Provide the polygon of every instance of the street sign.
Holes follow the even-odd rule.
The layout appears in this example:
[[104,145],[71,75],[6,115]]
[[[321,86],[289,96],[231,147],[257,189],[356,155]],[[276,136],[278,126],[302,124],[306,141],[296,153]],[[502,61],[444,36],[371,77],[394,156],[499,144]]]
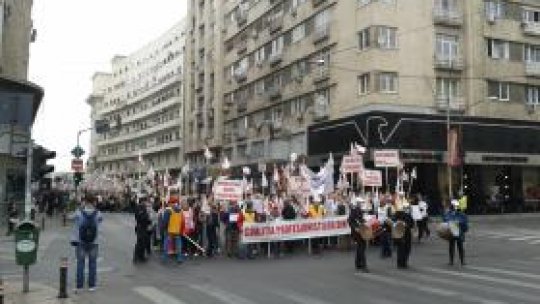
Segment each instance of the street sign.
[[397,150],[375,150],[374,153],[375,167],[398,167],[400,164],[399,151]]
[[83,160],[81,159],[72,159],[72,165],[71,163],[72,169],[73,171],[78,172],[82,172],[84,168]]
[[74,157],[79,158],[85,154],[85,152],[80,146],[76,146],[76,147],[72,149],[71,153]]

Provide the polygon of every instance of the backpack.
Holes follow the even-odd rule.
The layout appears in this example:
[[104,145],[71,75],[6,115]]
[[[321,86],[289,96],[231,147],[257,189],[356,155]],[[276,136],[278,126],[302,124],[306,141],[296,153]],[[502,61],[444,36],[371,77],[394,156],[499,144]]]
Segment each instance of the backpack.
[[82,244],[88,245],[93,244],[96,239],[97,235],[97,222],[96,220],[97,210],[89,214],[81,210],[83,216],[83,220],[81,225],[79,229],[79,238]]

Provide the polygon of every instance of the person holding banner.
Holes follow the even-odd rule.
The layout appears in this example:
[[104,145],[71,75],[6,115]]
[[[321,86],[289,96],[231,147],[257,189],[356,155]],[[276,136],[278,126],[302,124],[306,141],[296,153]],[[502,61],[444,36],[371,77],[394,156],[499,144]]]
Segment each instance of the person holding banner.
[[357,245],[355,260],[355,266],[356,270],[365,272],[369,272],[367,265],[366,259],[365,252],[367,245],[367,240],[364,239],[360,233],[360,228],[365,225],[365,221],[362,212],[358,203],[357,203],[355,199],[351,205],[350,213],[348,219],[349,226],[351,227],[351,234],[352,238],[356,241]]
[[236,201],[231,201],[227,212],[224,212],[223,215],[222,220],[225,225],[225,250],[228,257],[238,256],[239,235],[238,222],[241,217],[241,211]]
[[210,212],[206,215],[206,219],[205,224],[206,224],[207,246],[207,257],[213,257],[217,253],[218,247],[218,242],[219,220],[219,214],[218,209],[214,201],[209,201],[210,208]]

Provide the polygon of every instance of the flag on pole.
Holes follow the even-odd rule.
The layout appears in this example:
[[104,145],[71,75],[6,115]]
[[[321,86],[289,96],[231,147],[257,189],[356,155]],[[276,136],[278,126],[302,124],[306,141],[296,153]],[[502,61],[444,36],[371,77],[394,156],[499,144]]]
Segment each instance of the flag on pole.
[[366,150],[366,148],[360,145],[355,142],[354,145],[355,146],[355,150],[356,150],[358,154],[363,154],[361,155],[365,154]]
[[168,168],[166,168],[165,173],[163,177],[163,183],[164,187],[168,187],[169,185],[169,181],[170,177],[169,173]]
[[267,180],[265,172],[262,172],[262,178],[261,187],[263,188],[267,188],[268,186],[268,180]]

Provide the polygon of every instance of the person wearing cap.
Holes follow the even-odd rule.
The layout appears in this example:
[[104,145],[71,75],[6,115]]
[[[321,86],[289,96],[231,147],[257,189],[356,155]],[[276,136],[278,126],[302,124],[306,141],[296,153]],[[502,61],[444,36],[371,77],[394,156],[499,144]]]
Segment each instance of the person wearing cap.
[[355,267],[357,271],[369,272],[367,265],[366,259],[365,252],[367,245],[367,241],[363,239],[359,231],[361,225],[365,225],[365,221],[359,204],[355,199],[351,203],[351,208],[348,219],[348,222],[351,229],[351,235],[357,244],[355,260]]
[[450,205],[449,210],[443,217],[443,222],[448,223],[452,236],[449,241],[449,265],[453,265],[454,261],[454,256],[456,244],[458,248],[458,252],[461,264],[463,266],[465,265],[464,254],[465,256],[463,244],[465,240],[465,234],[468,230],[468,219],[466,215],[457,209],[459,202],[453,200]]

